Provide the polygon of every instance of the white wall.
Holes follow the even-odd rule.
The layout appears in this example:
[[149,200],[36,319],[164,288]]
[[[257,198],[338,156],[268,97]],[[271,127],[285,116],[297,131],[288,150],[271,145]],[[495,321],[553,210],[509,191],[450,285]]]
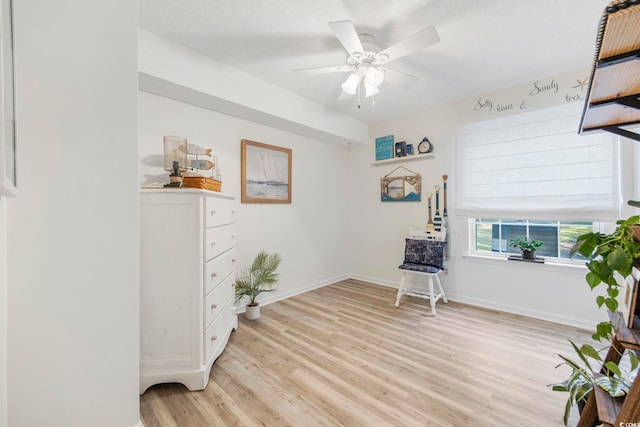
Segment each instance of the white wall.
[[7,427],[7,298],[6,251],[7,237],[6,211],[7,199],[0,195],[0,427]]
[[[427,223],[427,192],[433,192],[435,184],[442,185],[442,175],[448,174],[448,205],[451,223],[449,273],[442,280],[450,299],[583,327],[591,328],[606,317],[603,310],[597,310],[595,296],[583,280],[587,269],[533,265],[503,261],[490,261],[467,257],[468,233],[467,220],[455,218],[455,180],[453,144],[458,127],[466,123],[568,102],[582,102],[586,89],[577,86],[577,79],[584,81],[590,70],[584,69],[515,86],[479,97],[474,97],[417,113],[413,115],[375,124],[370,127],[370,145],[354,149],[351,165],[352,180],[358,179],[363,183],[361,192],[354,193],[351,206],[351,217],[359,220],[353,222],[352,249],[353,257],[352,270],[353,276],[396,287],[400,280],[397,266],[401,263],[405,236],[409,226],[421,227]],[[435,159],[425,159],[402,163],[370,166],[375,157],[374,138],[390,134],[401,140],[416,144],[425,136],[434,144]],[[408,202],[380,203],[379,179],[401,165],[423,176],[423,202]],[[550,88],[546,91],[538,91],[545,86]]]
[[75,0],[45,1],[27,0],[15,2],[18,169],[19,196],[8,205],[8,424],[12,426],[131,426],[139,424],[138,373],[138,255],[137,50],[137,3],[126,0],[91,1]]
[[[349,270],[349,254],[344,243],[349,228],[348,201],[358,185],[348,181],[349,167],[348,147],[320,141],[212,111],[156,95],[140,91],[138,99],[139,129],[140,185],[168,182],[168,173],[163,170],[163,135],[182,135],[192,143],[212,149],[218,160],[222,173],[223,191],[238,198],[237,236],[239,267],[248,265],[260,249],[281,253],[283,261],[279,270],[281,276],[276,293],[264,295],[263,304],[344,278]],[[292,149],[292,204],[240,204],[241,139],[250,140]]]

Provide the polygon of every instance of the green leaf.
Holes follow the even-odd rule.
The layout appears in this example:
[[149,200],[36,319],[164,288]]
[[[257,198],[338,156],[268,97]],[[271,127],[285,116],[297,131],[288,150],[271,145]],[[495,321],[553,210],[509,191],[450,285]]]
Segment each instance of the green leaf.
[[607,291],[608,295],[612,298],[616,298],[619,294],[619,292],[618,288],[608,288]]
[[640,215],[635,215],[633,216],[632,216],[622,222],[623,225],[633,225],[640,221]]
[[612,298],[605,298],[605,304],[608,309],[612,312],[616,312],[618,307],[618,301]]
[[634,351],[629,351],[628,354],[629,354],[630,364],[630,370],[633,371],[637,369],[640,364],[638,357]]
[[612,374],[618,377],[622,376],[621,375],[621,371],[617,364],[613,361],[609,361],[604,364],[605,369],[608,373],[608,375]]
[[595,379],[595,383],[614,397],[619,397],[623,396],[627,394],[630,388],[629,382],[615,378],[605,376],[603,377],[599,377]]
[[599,276],[591,271],[586,274],[586,281],[590,288],[593,289],[602,282]]
[[603,322],[599,323],[596,327],[596,333],[592,335],[592,339],[599,341],[603,338],[607,338],[608,337],[612,334],[613,330],[613,326],[611,322],[607,321],[608,322]]
[[602,359],[600,355],[595,349],[595,348],[590,345],[586,344],[585,344],[580,347],[580,351],[586,356],[601,361]]
[[596,297],[596,302],[599,308],[603,305],[605,301],[605,297],[601,295],[600,295]]
[[632,260],[628,257],[623,248],[617,247],[607,256],[607,265],[612,269],[620,272],[625,271],[631,268]]

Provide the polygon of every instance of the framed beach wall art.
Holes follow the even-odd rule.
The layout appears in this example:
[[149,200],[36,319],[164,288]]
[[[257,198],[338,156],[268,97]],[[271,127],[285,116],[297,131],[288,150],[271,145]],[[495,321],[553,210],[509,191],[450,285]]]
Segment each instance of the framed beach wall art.
[[0,0],[0,99],[0,196],[13,197],[17,196],[16,151],[15,122],[14,81],[13,45],[12,11],[12,0]]
[[[400,165],[388,174],[381,178],[380,183],[381,202],[394,202],[421,201],[421,186],[422,184],[421,175],[410,170]],[[410,174],[408,175],[393,175],[402,168]]]
[[291,203],[292,165],[292,150],[289,149],[243,139],[242,143],[241,164],[241,203]]

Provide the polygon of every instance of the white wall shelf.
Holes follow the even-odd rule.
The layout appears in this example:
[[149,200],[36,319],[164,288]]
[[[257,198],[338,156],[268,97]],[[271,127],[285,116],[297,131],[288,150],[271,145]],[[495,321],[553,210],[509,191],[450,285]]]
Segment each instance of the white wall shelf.
[[397,157],[390,159],[376,161],[371,163],[371,166],[378,166],[378,165],[394,163],[414,161],[420,159],[435,158],[435,153],[427,153],[425,154],[418,154],[401,157]]

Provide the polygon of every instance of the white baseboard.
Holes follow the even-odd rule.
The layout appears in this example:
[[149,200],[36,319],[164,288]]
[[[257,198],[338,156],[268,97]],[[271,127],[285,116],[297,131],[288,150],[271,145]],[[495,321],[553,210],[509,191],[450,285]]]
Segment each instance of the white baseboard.
[[[447,299],[452,301],[497,311],[501,311],[514,314],[552,322],[583,329],[591,331],[594,330],[594,321],[591,319],[578,318],[555,313],[533,310],[523,307],[497,303],[493,301],[458,295],[447,292]],[[399,287],[399,281],[395,282],[356,274],[350,274],[351,278],[396,289]]]
[[[269,293],[262,299],[260,299],[260,305],[263,306],[292,297],[297,295],[341,281],[349,278],[351,275],[345,274],[327,279],[285,292],[276,291],[276,292]],[[234,308],[234,312],[237,314],[245,312],[246,305],[243,303],[241,304],[237,304]]]
[[[501,311],[514,314],[552,322],[583,329],[590,330],[594,330],[594,322],[590,319],[584,319],[562,315],[562,314],[533,310],[523,307],[497,303],[493,301],[447,293],[447,298],[452,301],[497,311]],[[260,301],[262,306],[278,301],[349,278],[387,287],[397,289],[399,286],[399,282],[390,281],[368,276],[356,274],[344,274],[299,288],[292,291],[282,293],[274,292],[267,297]],[[236,314],[245,312],[245,305],[235,307]]]

